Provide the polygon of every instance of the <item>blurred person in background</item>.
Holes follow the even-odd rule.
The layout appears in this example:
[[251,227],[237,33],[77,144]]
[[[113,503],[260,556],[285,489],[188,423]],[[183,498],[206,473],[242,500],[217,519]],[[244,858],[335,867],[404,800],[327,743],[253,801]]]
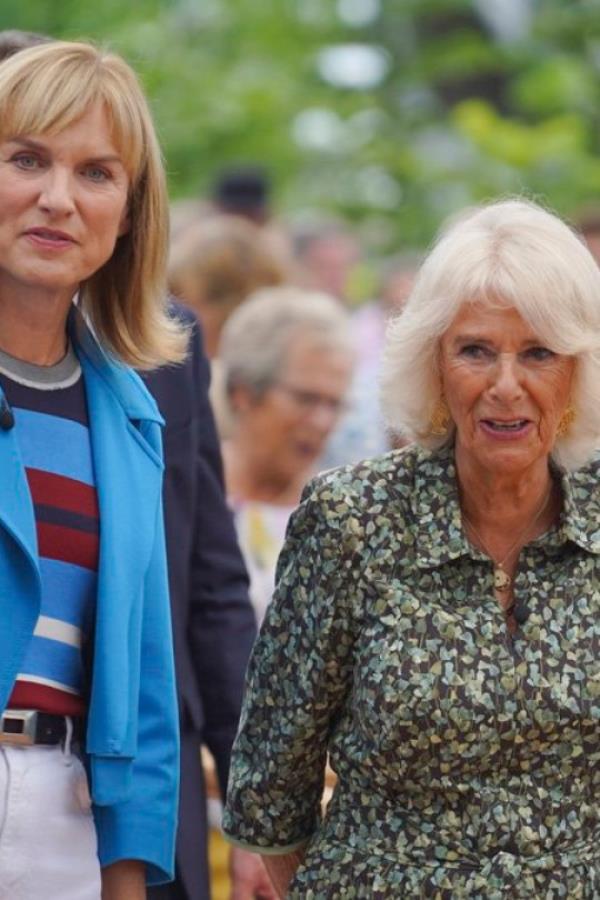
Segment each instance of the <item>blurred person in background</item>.
[[10,57],[21,50],[49,42],[51,39],[40,33],[9,29],[0,31],[0,62]]
[[352,371],[353,354],[347,314],[332,297],[297,288],[282,287],[262,290],[246,301],[230,318],[223,332],[220,348],[224,381],[233,421],[232,435],[223,444],[226,488],[251,581],[251,596],[258,620],[262,618],[273,591],[276,560],[282,545],[288,520],[342,410]]
[[331,219],[318,219],[292,225],[291,234],[298,282],[311,290],[322,291],[336,298],[344,305],[350,305],[350,287],[353,273],[361,261],[362,253],[360,243],[356,236],[345,223]]
[[[414,250],[407,250],[383,259],[378,268],[380,306],[384,312],[386,325],[390,318],[402,311],[411,292],[418,271],[423,261],[423,254]],[[384,344],[384,339],[379,345],[381,350]]]
[[270,252],[280,260],[290,274],[293,270],[293,250],[291,238],[287,228],[274,214],[272,203],[272,180],[265,166],[254,164],[228,166],[218,172],[211,187],[209,203],[216,212],[224,216],[232,216],[246,220],[260,227],[263,240],[270,248]]
[[362,304],[351,314],[351,327],[356,349],[357,360],[347,403],[347,409],[331,436],[319,464],[324,469],[358,462],[402,445],[404,441],[400,435],[391,433],[387,426],[378,401],[378,390],[382,355],[386,329],[390,317],[400,312],[410,292],[421,259],[415,252],[396,255],[383,261],[378,270],[379,280],[379,289],[377,298]]
[[222,329],[229,316],[249,295],[259,288],[284,283],[288,274],[284,264],[274,252],[259,227],[238,217],[219,215],[201,219],[186,228],[171,245],[168,271],[169,287],[174,296],[194,311],[202,324],[206,352],[211,360],[216,356]]
[[169,286],[174,295],[193,310],[200,320],[205,338],[206,351],[211,361],[211,382],[210,395],[219,433],[223,437],[230,433],[232,425],[224,393],[221,363],[218,354],[219,341],[224,324],[232,313],[252,292],[261,287],[282,284],[288,276],[285,262],[273,248],[262,230],[257,225],[234,216],[218,215],[201,219],[183,230],[171,246],[169,268]]
[[271,183],[267,173],[263,167],[246,165],[247,166],[232,166],[222,170],[218,173],[210,191],[211,201],[218,212],[244,218],[260,226],[266,224],[271,218],[270,196],[271,192]]
[[593,207],[588,207],[575,218],[575,224],[577,229],[584,239],[592,255],[598,264],[600,264],[600,207],[597,206]]
[[[286,228],[273,214],[271,204],[271,181],[266,169],[259,165],[231,166],[218,171],[210,187],[206,198],[181,199],[171,205],[171,240],[173,248],[178,248],[182,237],[189,228],[198,240],[207,222],[245,222],[255,227],[255,235],[260,233],[259,241],[263,249],[255,252],[268,254],[287,274],[286,281],[293,270],[293,255],[291,239]],[[249,267],[253,267],[254,250],[248,249]],[[247,228],[246,237],[236,238],[247,243],[252,232]],[[255,287],[280,282],[267,280],[254,285]],[[227,226],[214,226],[224,231]],[[232,225],[235,240],[236,226]],[[237,227],[237,233],[241,234],[241,229]]]

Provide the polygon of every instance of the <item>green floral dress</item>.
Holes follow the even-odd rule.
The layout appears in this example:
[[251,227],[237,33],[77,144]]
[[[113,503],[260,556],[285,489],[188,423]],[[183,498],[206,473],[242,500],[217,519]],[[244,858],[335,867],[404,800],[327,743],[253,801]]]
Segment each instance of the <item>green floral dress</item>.
[[[278,586],[251,661],[241,726],[234,751],[223,829],[232,840],[267,853],[286,852],[308,840],[307,855],[290,888],[289,897],[305,900],[368,898],[600,898],[600,463],[561,477],[564,505],[561,524],[523,549],[515,584],[515,598],[528,607],[528,620],[511,636],[494,593],[491,561],[467,542],[462,528],[452,450],[429,453],[413,447],[353,467],[331,472],[312,482],[292,519],[278,568]],[[319,812],[326,754],[339,780],[323,821]]]

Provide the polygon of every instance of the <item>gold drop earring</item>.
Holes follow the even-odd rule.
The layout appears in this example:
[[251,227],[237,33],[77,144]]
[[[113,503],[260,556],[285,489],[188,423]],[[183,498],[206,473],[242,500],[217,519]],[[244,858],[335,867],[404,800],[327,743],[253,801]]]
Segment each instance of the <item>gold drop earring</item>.
[[566,436],[571,426],[575,420],[576,416],[574,407],[569,403],[562,415],[558,423],[556,435],[558,438],[562,438]]
[[430,425],[430,434],[437,436],[441,436],[446,435],[450,421],[450,412],[442,395],[437,401],[431,416]]

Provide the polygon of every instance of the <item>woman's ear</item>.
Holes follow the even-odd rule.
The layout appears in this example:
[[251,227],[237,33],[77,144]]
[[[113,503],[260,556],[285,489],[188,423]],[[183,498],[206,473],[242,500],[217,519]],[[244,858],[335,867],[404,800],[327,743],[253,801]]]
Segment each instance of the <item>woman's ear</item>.
[[242,415],[252,408],[255,404],[257,398],[255,393],[246,385],[238,384],[231,387],[228,392],[229,398],[229,403],[233,411],[237,415]]

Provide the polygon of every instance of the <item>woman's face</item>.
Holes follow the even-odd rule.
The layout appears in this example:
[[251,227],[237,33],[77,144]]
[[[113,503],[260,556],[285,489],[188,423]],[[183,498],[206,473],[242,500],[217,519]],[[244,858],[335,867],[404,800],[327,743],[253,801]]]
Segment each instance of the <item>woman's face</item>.
[[100,268],[112,255],[117,238],[128,230],[127,211],[129,179],[119,154],[113,143],[104,106],[98,104],[90,109],[78,120],[57,134],[28,134],[14,136],[0,143],[0,299],[10,296],[11,291],[34,288],[70,300],[80,284]]
[[481,304],[467,304],[460,311],[442,339],[440,353],[441,380],[447,404],[457,429],[456,448],[461,458],[483,469],[496,474],[522,473],[540,460],[546,460],[555,442],[558,424],[570,400],[575,367],[575,358],[558,354],[549,350],[515,309],[492,307]]
[[343,408],[344,400],[351,376],[352,364],[349,354],[326,348],[315,341],[314,337],[299,335],[291,343],[284,368],[274,384],[258,397],[246,389],[238,389],[236,403],[239,420],[255,459],[273,479],[283,484],[289,484],[311,468],[321,454]]

